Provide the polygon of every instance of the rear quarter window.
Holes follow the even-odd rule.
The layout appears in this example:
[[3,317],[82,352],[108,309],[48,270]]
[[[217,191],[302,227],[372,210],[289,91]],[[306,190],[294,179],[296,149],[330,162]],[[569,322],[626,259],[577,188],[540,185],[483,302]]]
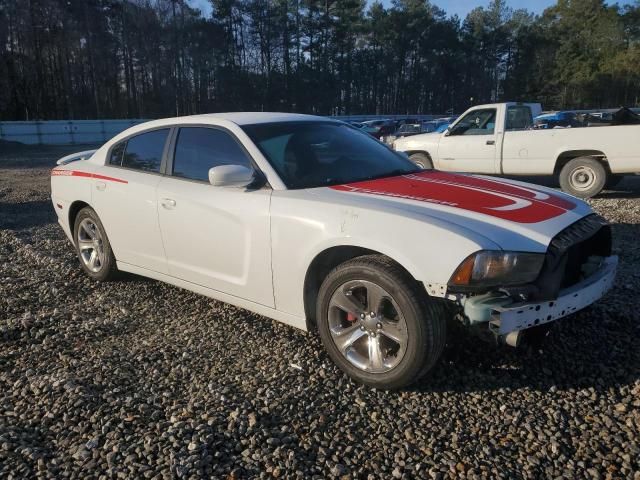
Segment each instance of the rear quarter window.
[[120,166],[122,165],[122,159],[125,147],[127,142],[120,142],[112,148],[108,163],[111,165]]

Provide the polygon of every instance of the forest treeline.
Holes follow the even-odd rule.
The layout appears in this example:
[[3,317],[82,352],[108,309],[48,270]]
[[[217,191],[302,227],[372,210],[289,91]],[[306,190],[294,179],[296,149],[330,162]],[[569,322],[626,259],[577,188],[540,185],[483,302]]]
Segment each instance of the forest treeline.
[[460,112],[472,104],[506,99],[540,101],[548,108],[570,108],[636,106],[640,103],[640,0],[630,5],[609,5],[603,0],[560,0],[540,15],[509,8],[504,0],[493,0],[487,8],[476,8],[463,19],[449,16],[433,2],[426,0],[395,0],[383,3],[364,0],[211,0],[206,15],[186,0],[0,0],[0,120],[124,118],[148,118],[208,112],[244,110],[289,111],[324,114],[403,114]]

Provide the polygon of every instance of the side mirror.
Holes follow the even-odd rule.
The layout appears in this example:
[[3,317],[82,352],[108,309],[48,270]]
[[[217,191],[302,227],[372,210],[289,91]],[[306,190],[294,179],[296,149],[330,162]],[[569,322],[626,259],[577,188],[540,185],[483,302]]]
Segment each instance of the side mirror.
[[210,184],[214,186],[227,187],[232,187],[241,188],[246,187],[254,181],[254,172],[252,169],[239,165],[222,165],[209,169],[208,176]]
[[446,137],[450,136],[451,132],[451,128],[450,127],[446,127],[448,128],[444,131],[444,136]]

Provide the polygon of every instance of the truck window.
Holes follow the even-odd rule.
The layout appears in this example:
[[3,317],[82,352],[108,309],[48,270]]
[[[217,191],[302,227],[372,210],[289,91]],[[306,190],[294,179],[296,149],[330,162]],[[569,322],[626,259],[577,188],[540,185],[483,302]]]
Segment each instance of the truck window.
[[451,130],[449,135],[493,135],[495,130],[496,114],[496,109],[492,108],[493,109],[482,109],[474,110],[465,115]]
[[531,110],[529,106],[521,105],[516,106],[509,106],[507,110],[506,127],[506,131],[525,130],[533,127],[533,120]]

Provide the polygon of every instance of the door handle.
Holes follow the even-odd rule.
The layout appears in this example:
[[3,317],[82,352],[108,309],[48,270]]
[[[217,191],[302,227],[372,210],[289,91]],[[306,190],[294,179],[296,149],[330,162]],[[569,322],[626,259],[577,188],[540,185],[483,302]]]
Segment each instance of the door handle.
[[163,198],[161,201],[161,205],[166,209],[171,209],[175,207],[177,205],[176,204],[175,200],[167,198]]
[[487,140],[486,143],[486,145],[495,145],[495,140]]
[[104,191],[106,188],[106,183],[104,182],[98,181],[100,182],[96,182],[96,189],[99,191]]

